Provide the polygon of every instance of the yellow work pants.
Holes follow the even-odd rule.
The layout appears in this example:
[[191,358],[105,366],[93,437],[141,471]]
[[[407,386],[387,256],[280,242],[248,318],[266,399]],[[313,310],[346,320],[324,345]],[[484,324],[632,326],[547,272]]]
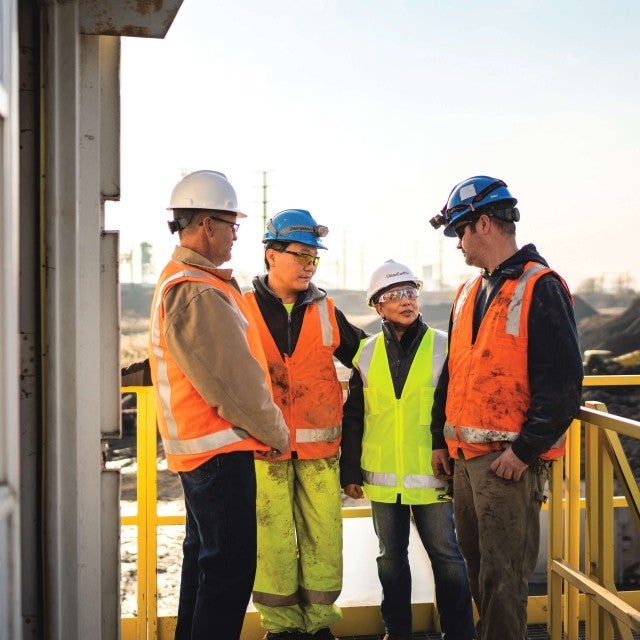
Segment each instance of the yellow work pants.
[[330,626],[342,618],[341,610],[334,604],[342,589],[342,533],[341,500],[338,460],[336,456],[326,459],[303,460],[295,459],[275,462],[256,460],[257,494],[257,569],[252,602],[260,614],[263,626],[270,632],[293,631],[312,633]]

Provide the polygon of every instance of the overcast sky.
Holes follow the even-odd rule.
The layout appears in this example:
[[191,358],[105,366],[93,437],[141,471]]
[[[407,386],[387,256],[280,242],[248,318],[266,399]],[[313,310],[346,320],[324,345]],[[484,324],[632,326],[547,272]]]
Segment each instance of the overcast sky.
[[176,245],[166,226],[168,198],[181,173],[205,168],[223,171],[237,190],[240,206],[251,216],[241,225],[231,264],[243,285],[262,270],[263,172],[267,172],[267,217],[287,207],[305,208],[330,230],[315,281],[324,286],[365,289],[371,270],[390,257],[453,287],[471,273],[452,240],[433,230],[427,221],[442,207],[454,183],[481,173],[505,180],[519,203],[518,244],[532,242],[574,289],[591,276],[612,284],[622,278],[640,288],[639,209],[640,199],[640,3],[635,0],[516,0],[512,1],[410,0],[185,0],[165,40],[122,38],[122,201],[107,205],[106,227],[121,229],[121,252],[134,251],[134,279],[139,279],[139,243],[152,242],[157,275]]

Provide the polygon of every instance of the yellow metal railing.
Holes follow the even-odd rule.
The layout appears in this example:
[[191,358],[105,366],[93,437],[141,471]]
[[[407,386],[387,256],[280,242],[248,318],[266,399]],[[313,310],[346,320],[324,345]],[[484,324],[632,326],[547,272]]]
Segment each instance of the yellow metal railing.
[[[552,464],[551,499],[549,506],[548,596],[530,596],[528,610],[530,623],[546,622],[550,638],[578,639],[578,621],[586,620],[587,640],[613,640],[613,632],[624,640],[632,640],[631,630],[640,631],[640,591],[617,593],[613,580],[613,507],[630,506],[640,532],[639,493],[618,439],[618,433],[640,439],[640,423],[605,413],[601,404],[588,402],[589,407],[583,407],[569,429],[565,462]],[[157,618],[157,527],[184,524],[184,515],[157,515],[157,442],[154,399],[152,387],[125,387],[122,392],[135,394],[137,398],[137,510],[134,515],[121,517],[121,525],[137,526],[137,599],[138,617],[121,619],[122,640],[146,640],[171,638],[176,618]],[[640,376],[587,376],[584,386],[615,386],[640,385]],[[581,498],[580,467],[581,426],[585,424],[585,497]],[[585,573],[580,571],[581,509],[586,509]],[[420,613],[420,621],[437,629],[437,616],[432,603]],[[242,638],[261,633],[255,614],[246,620]],[[343,517],[369,517],[370,508],[343,508]],[[614,496],[613,472],[623,489],[624,496]],[[371,616],[357,614],[361,608],[363,614],[370,613],[371,607],[352,607],[360,620]],[[373,632],[361,627],[361,634]]]
[[[550,486],[552,496],[565,495],[562,501],[551,500],[549,526],[548,630],[551,638],[563,638],[577,640],[579,620],[585,619],[586,639],[613,640],[614,636],[625,640],[632,640],[632,631],[640,632],[640,592],[618,593],[614,583],[614,507],[627,505],[640,532],[640,493],[619,441],[620,433],[640,440],[640,422],[609,415],[602,403],[588,401],[570,427],[563,475],[563,465],[554,464]],[[582,423],[584,424],[585,460],[585,498],[580,498],[580,452]],[[580,512],[583,507],[585,511],[584,571],[580,570],[581,517]],[[614,474],[624,495],[621,499],[614,496]],[[583,593],[583,613],[579,595]]]

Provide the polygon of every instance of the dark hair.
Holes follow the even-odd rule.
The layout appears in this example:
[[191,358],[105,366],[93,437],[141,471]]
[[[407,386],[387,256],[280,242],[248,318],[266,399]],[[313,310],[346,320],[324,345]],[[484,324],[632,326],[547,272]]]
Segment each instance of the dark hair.
[[495,225],[504,235],[516,235],[515,221],[519,220],[519,210],[513,206],[505,206],[504,202],[499,202],[486,205],[476,210],[471,220],[471,231],[475,233],[475,226],[479,218],[482,214],[492,217]]
[[494,223],[498,228],[504,235],[516,235],[516,230],[515,224],[513,221],[504,219],[495,214],[492,215]]
[[270,267],[266,257],[266,252],[268,249],[272,249],[278,252],[284,251],[288,246],[291,243],[279,240],[267,240],[264,244],[264,253],[265,251],[264,261],[266,270],[269,271]]

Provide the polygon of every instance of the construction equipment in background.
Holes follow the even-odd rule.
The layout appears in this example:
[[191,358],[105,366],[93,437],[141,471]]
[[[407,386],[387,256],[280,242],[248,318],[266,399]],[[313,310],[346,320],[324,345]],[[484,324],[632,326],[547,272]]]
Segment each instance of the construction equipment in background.
[[640,349],[614,356],[610,350],[593,349],[583,351],[583,364],[586,375],[622,373],[624,369],[637,366],[640,367]]

